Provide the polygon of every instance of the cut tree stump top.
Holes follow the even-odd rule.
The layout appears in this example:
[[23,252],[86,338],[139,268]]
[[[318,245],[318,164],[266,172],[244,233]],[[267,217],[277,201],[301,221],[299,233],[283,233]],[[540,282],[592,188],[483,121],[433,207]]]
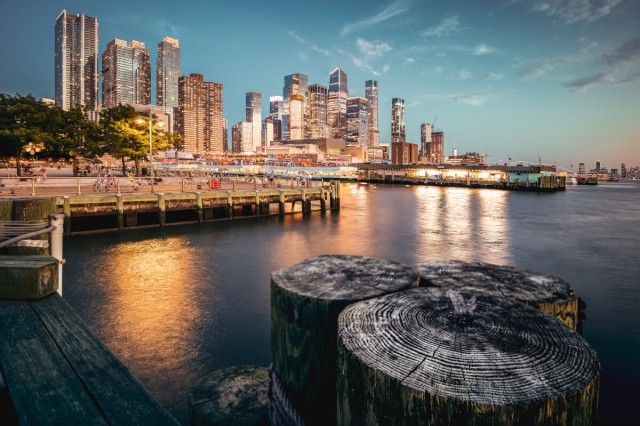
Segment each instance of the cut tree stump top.
[[509,405],[574,394],[598,379],[600,366],[596,353],[581,336],[551,317],[521,303],[479,295],[475,293],[434,288],[417,288],[352,304],[340,314],[338,328],[340,346],[366,366],[399,381],[401,385],[439,397],[453,398],[478,404]]
[[398,262],[361,256],[341,255],[322,255],[309,258],[302,262],[293,266],[280,269],[272,273],[272,282],[276,284],[283,289],[305,297],[336,301],[342,300],[347,301],[360,300],[385,294],[417,285],[419,278],[418,274],[413,268]]
[[427,261],[417,266],[423,285],[432,286],[448,289],[462,289],[471,290],[488,296],[497,297],[501,296],[508,299],[515,300],[534,306],[544,303],[565,303],[576,298],[574,291],[567,282],[556,276],[540,273],[514,267],[497,265],[479,262],[467,262],[454,260]]

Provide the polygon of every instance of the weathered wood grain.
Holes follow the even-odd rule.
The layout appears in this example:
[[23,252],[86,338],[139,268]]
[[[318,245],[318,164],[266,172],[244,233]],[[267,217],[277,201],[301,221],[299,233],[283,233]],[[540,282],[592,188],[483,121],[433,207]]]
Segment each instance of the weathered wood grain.
[[51,256],[35,255],[26,256],[12,255],[2,255],[0,258],[0,299],[35,299],[44,297],[57,291],[59,285],[58,280],[58,260]]
[[30,301],[0,300],[0,369],[2,373],[20,424],[166,424],[177,425],[177,420],[155,401],[127,369],[86,326],[72,308],[56,293],[41,299]]
[[337,423],[346,425],[375,424],[412,425],[497,425],[530,424],[584,425],[596,421],[600,367],[596,353],[581,336],[553,318],[521,303],[467,291],[435,288],[417,288],[352,304],[340,313],[338,325]]
[[351,303],[417,286],[418,274],[413,268],[396,262],[359,256],[335,255],[325,255],[310,258],[296,265],[273,272],[271,278],[271,340],[273,367],[287,395],[307,424],[331,424],[335,422],[335,401],[337,318],[342,309]]
[[581,330],[581,317],[579,300],[574,291],[568,283],[559,277],[509,266],[505,266],[479,262],[466,262],[453,260],[423,262],[416,267],[421,276],[421,285],[457,290],[463,289],[475,292],[482,295],[518,301],[539,309],[544,312],[554,316],[573,330]]
[[269,425],[269,376],[267,368],[254,366],[235,366],[229,368],[216,371],[206,376],[195,385],[188,398],[190,424],[194,426],[217,425],[234,426]]

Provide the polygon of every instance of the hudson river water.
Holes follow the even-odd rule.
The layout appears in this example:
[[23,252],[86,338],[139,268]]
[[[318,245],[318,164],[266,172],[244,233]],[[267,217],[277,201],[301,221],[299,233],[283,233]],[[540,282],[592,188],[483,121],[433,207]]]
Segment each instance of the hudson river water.
[[569,282],[587,305],[584,335],[600,356],[603,371],[600,391],[600,418],[602,424],[630,424],[635,421],[640,371],[640,181],[569,187],[563,192],[543,194],[481,189],[342,184],[341,212],[313,212],[311,216],[292,215],[122,232],[75,236],[65,239],[64,296],[95,332],[162,404],[186,425],[187,421],[187,396],[196,381],[214,370],[243,364],[270,365],[270,272],[320,254],[348,254],[390,259],[412,264],[434,259],[454,259],[512,265],[559,276]]

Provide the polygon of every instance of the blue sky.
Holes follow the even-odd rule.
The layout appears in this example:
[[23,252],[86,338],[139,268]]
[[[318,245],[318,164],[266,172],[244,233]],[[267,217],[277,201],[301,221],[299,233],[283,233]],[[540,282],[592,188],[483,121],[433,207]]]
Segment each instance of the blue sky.
[[145,42],[155,65],[156,45],[165,35],[180,39],[183,75],[198,72],[207,80],[224,84],[224,115],[231,125],[244,119],[245,92],[262,92],[264,112],[268,107],[268,97],[282,94],[283,76],[297,72],[309,75],[309,83],[328,84],[329,71],[340,65],[347,72],[350,96],[364,96],[364,80],[379,80],[379,123],[382,143],[390,141],[391,98],[405,99],[408,142],[419,143],[421,122],[429,122],[445,133],[445,152],[449,155],[455,145],[459,153],[473,151],[488,155],[488,162],[515,160],[549,163],[576,170],[580,161],[592,169],[598,159],[607,168],[640,165],[640,0],[485,0],[481,1],[377,0],[299,0],[123,1],[97,2],[91,1],[24,0],[4,2],[0,16],[1,56],[0,93],[54,97],[54,21],[62,9],[99,18],[100,56],[108,42],[115,38]]

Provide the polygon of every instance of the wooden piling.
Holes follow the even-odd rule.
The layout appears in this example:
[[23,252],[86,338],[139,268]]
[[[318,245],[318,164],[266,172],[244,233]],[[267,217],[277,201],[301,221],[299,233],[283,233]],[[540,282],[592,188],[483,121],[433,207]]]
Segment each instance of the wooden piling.
[[280,381],[285,392],[308,425],[334,424],[336,415],[336,347],[338,314],[350,303],[414,287],[418,284],[418,274],[413,268],[396,262],[357,256],[337,255],[325,255],[310,258],[296,265],[273,272],[271,276],[271,341],[273,369]]
[[469,291],[433,288],[417,288],[352,304],[343,310],[338,319],[337,424],[344,425],[378,424],[429,425],[453,424],[460,425],[502,425],[525,424],[588,425],[596,422],[599,388],[600,365],[596,353],[580,335],[553,318],[521,303]]
[[496,298],[502,298],[521,302],[554,316],[573,330],[581,331],[580,318],[584,316],[580,314],[579,300],[569,283],[556,276],[545,274],[508,266],[502,266],[479,262],[466,262],[453,260],[423,262],[416,267],[421,277],[421,285],[438,287],[443,289],[460,290],[464,289]]

